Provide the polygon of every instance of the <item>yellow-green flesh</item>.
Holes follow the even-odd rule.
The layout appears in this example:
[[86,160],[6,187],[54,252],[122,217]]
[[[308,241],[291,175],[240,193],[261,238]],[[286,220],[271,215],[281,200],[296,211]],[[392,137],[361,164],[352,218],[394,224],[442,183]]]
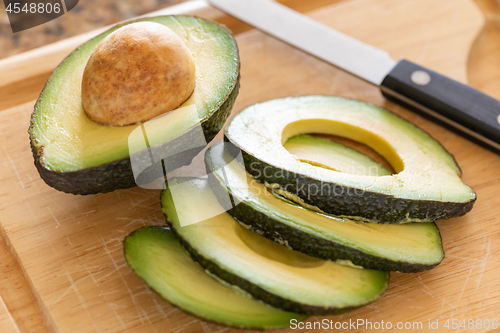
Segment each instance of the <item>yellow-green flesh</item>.
[[397,261],[424,264],[433,264],[441,261],[444,256],[439,232],[434,223],[381,224],[357,222],[344,218],[339,218],[315,212],[286,202],[276,197],[268,191],[264,185],[253,179],[235,159],[223,149],[223,144],[212,146],[210,153],[210,158],[216,169],[214,175],[220,179],[224,179],[230,191],[235,197],[258,210],[281,221],[285,224],[318,237],[337,242],[379,257]]
[[343,145],[330,140],[308,135],[299,135],[289,138],[284,144],[284,148],[289,152],[297,157],[301,161],[312,165],[350,174],[373,176],[378,176],[391,175],[392,173],[381,164],[376,162],[369,157]]
[[176,306],[194,315],[203,319],[232,326],[254,328],[276,328],[289,326],[291,319],[304,320],[305,316],[279,310],[242,295],[219,283],[211,277],[197,264],[192,260],[170,230],[166,228],[151,227],[140,229],[127,237],[124,243],[125,253],[127,261],[133,270],[154,290],[162,297]]
[[[118,27],[115,27],[82,45],[69,56],[56,68],[41,95],[35,111],[35,118],[32,129],[34,138],[38,147],[43,146],[43,164],[49,169],[55,171],[73,171],[103,164],[127,157],[143,145],[143,134],[132,136],[129,143],[129,136],[135,128],[141,131],[140,125],[117,127],[104,126],[91,121],[83,110],[81,98],[81,82],[84,69],[91,53],[99,42]],[[191,97],[180,108],[146,123],[151,128],[162,128],[162,131],[154,131],[153,137],[148,133],[150,142],[161,144],[185,132],[213,113],[231,90],[237,74],[237,52],[229,32],[217,25],[194,17],[167,16],[146,19],[142,20],[164,24],[178,34],[192,52],[196,62],[196,87]],[[133,142],[137,139],[142,142]]]
[[[175,187],[175,191],[166,190],[163,196],[163,209],[176,232],[192,246],[200,255],[216,264],[225,271],[247,280],[273,294],[289,300],[314,306],[331,307],[340,307],[360,305],[376,299],[386,288],[388,281],[388,273],[379,271],[353,268],[310,257],[287,248],[264,238],[244,228],[228,214],[224,212],[217,199],[210,188],[207,179],[170,179],[169,187]],[[182,227],[176,212],[181,210],[185,211],[189,206],[189,218],[200,222]]]
[[[283,170],[305,175],[319,181],[344,185],[368,191],[409,199],[465,202],[475,198],[475,193],[459,179],[460,171],[453,158],[438,142],[412,124],[393,114],[379,107],[363,102],[331,96],[305,96],[283,98],[257,104],[245,109],[233,119],[226,129],[226,136],[234,143],[259,160]],[[398,174],[381,177],[343,173],[314,166],[303,162],[286,150],[283,145],[290,137],[305,133],[320,133],[340,136],[363,143],[374,149],[390,163]]]

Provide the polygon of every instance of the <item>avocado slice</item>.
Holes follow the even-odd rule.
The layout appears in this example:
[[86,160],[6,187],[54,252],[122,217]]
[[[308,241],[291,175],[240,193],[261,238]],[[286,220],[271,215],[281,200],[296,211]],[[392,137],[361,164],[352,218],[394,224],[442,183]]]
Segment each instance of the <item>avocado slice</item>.
[[[234,156],[242,151],[246,170],[262,183],[267,183],[270,188],[278,188],[325,213],[368,222],[385,223],[431,222],[437,219],[444,219],[463,215],[471,210],[476,198],[475,192],[461,181],[459,168],[454,159],[437,141],[415,126],[383,108],[364,102],[333,96],[301,96],[277,99],[256,104],[245,109],[233,118],[225,129],[225,140],[232,144],[231,152]],[[302,162],[283,147],[288,138],[303,133],[314,133],[337,135],[361,142],[372,148],[385,158],[395,170],[397,174],[378,177],[337,172]]]
[[[206,146],[221,129],[232,108],[239,89],[239,69],[240,65],[237,45],[230,31],[218,23],[201,18],[186,16],[161,16],[132,21],[116,26],[83,44],[68,56],[53,72],[36,102],[29,129],[31,146],[36,166],[43,180],[49,185],[61,191],[76,194],[91,194],[136,186],[138,182],[147,183],[168,172],[187,164]],[[192,52],[196,62],[196,86],[192,96],[177,109],[143,124],[118,127],[104,126],[90,120],[82,107],[81,86],[83,72],[90,55],[98,43],[109,34],[122,26],[139,21],[149,21],[163,24],[178,34]]]
[[173,178],[168,181],[168,185],[161,195],[162,210],[173,231],[178,237],[181,243],[196,261],[210,273],[272,306],[296,313],[313,314],[338,314],[354,309],[374,301],[388,288],[389,276],[387,272],[349,267],[304,255],[273,242],[243,227],[227,214],[217,200],[206,179],[186,178]]
[[174,235],[167,227],[141,227],[129,235],[124,239],[124,252],[127,263],[138,276],[145,281],[148,286],[166,300],[183,311],[204,320],[230,326],[242,328],[269,329],[288,327],[292,319],[299,321],[306,320],[305,316],[284,311],[274,308],[236,292],[229,287],[221,284],[211,277],[198,265],[191,259]]
[[344,218],[339,218],[311,211],[269,192],[264,185],[258,182],[245,171],[242,165],[225,150],[222,142],[211,146],[204,156],[211,186],[219,201],[232,217],[251,230],[271,240],[311,256],[340,263],[360,266],[371,269],[405,272],[417,272],[435,267],[443,260],[444,254],[440,233],[435,223],[379,224],[358,222]]
[[302,162],[316,166],[329,169],[336,171],[359,175],[378,176],[392,175],[392,172],[385,167],[368,156],[361,153],[342,144],[326,139],[309,135],[302,134],[291,137],[283,145],[286,150],[297,157]]

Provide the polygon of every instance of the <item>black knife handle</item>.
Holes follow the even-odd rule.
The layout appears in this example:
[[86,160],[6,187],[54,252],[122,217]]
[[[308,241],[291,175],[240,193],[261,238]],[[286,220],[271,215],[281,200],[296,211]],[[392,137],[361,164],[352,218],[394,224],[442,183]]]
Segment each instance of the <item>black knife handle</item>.
[[493,98],[473,88],[406,60],[402,58],[384,79],[381,85],[382,94],[387,98],[413,110],[426,115],[444,125],[500,154],[500,101]]

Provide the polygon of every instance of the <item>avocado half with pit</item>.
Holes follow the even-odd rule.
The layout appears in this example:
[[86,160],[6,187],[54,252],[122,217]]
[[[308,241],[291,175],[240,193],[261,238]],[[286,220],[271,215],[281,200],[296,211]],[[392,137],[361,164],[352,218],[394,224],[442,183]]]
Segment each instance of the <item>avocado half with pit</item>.
[[389,285],[389,272],[349,267],[329,261],[311,257],[285,247],[269,240],[243,227],[230,216],[219,203],[210,186],[207,179],[187,178],[174,178],[168,180],[168,185],[161,195],[162,210],[172,231],[176,234],[180,242],[195,260],[213,276],[241,291],[274,307],[295,313],[312,314],[337,314],[349,311],[372,302],[379,298]]
[[[117,26],[84,43],[68,56],[53,72],[36,102],[29,129],[30,140],[36,167],[45,182],[58,190],[75,194],[91,194],[136,186],[139,182],[146,183],[158,176],[158,168],[161,175],[189,163],[221,129],[230,113],[239,90],[239,57],[236,43],[230,31],[218,23],[201,18],[186,16],[162,16],[133,21]],[[82,106],[82,76],[89,57],[100,41],[119,28],[132,23],[146,21],[162,24],[175,32],[192,52],[196,65],[196,83],[193,94],[177,109],[139,125],[117,126],[100,125],[89,118]]]
[[[231,144],[229,148],[233,155],[242,152],[246,171],[270,188],[288,192],[288,198],[295,198],[298,203],[306,204],[322,212],[368,222],[385,223],[429,222],[463,215],[471,210],[476,198],[475,192],[460,180],[461,171],[453,157],[437,141],[415,126],[383,108],[364,102],[332,96],[302,96],[277,99],[256,104],[245,109],[233,118],[225,129],[225,140]],[[339,172],[305,163],[285,149],[283,145],[290,137],[303,133],[319,133],[337,135],[366,144],[381,155],[392,165],[397,174],[381,176],[359,175]]]
[[306,316],[283,311],[270,306],[245,296],[222,284],[205,272],[203,268],[195,263],[189,256],[171,231],[165,227],[142,227],[127,236],[123,242],[126,261],[133,271],[146,282],[149,287],[163,298],[184,311],[201,319],[229,326],[243,328],[272,329],[284,327],[289,327],[291,320],[302,321]]
[[[381,224],[359,222],[327,215],[309,210],[268,191],[265,186],[254,179],[245,171],[244,167],[225,150],[222,143],[217,143],[209,148],[204,156],[210,184],[220,203],[235,220],[256,233],[292,249],[311,256],[344,264],[361,266],[365,268],[389,271],[410,272],[417,272],[435,267],[443,260],[444,254],[440,233],[435,223]],[[295,147],[301,146],[305,149],[307,145],[300,145],[300,141],[309,143],[324,140],[310,149],[318,151],[322,144],[330,154],[330,158],[334,159],[336,155],[331,153],[337,148],[338,144],[328,147],[328,140],[310,137],[293,139]],[[368,161],[364,170],[370,170],[370,166],[376,166],[375,161]],[[347,152],[350,148],[342,147],[341,152]],[[356,156],[356,151],[348,154]],[[364,168],[354,168],[360,171]]]

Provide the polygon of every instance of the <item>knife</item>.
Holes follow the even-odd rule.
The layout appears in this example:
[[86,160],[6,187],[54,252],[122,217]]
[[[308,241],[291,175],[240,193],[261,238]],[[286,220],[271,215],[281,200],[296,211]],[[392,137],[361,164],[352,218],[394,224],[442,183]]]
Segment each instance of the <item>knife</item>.
[[500,155],[500,101],[493,98],[473,88],[403,58],[397,62],[390,58],[388,53],[350,37],[276,2],[269,0],[208,0],[209,3],[223,11],[269,34],[380,87],[382,94],[388,99],[426,116],[438,123],[495,152]]

